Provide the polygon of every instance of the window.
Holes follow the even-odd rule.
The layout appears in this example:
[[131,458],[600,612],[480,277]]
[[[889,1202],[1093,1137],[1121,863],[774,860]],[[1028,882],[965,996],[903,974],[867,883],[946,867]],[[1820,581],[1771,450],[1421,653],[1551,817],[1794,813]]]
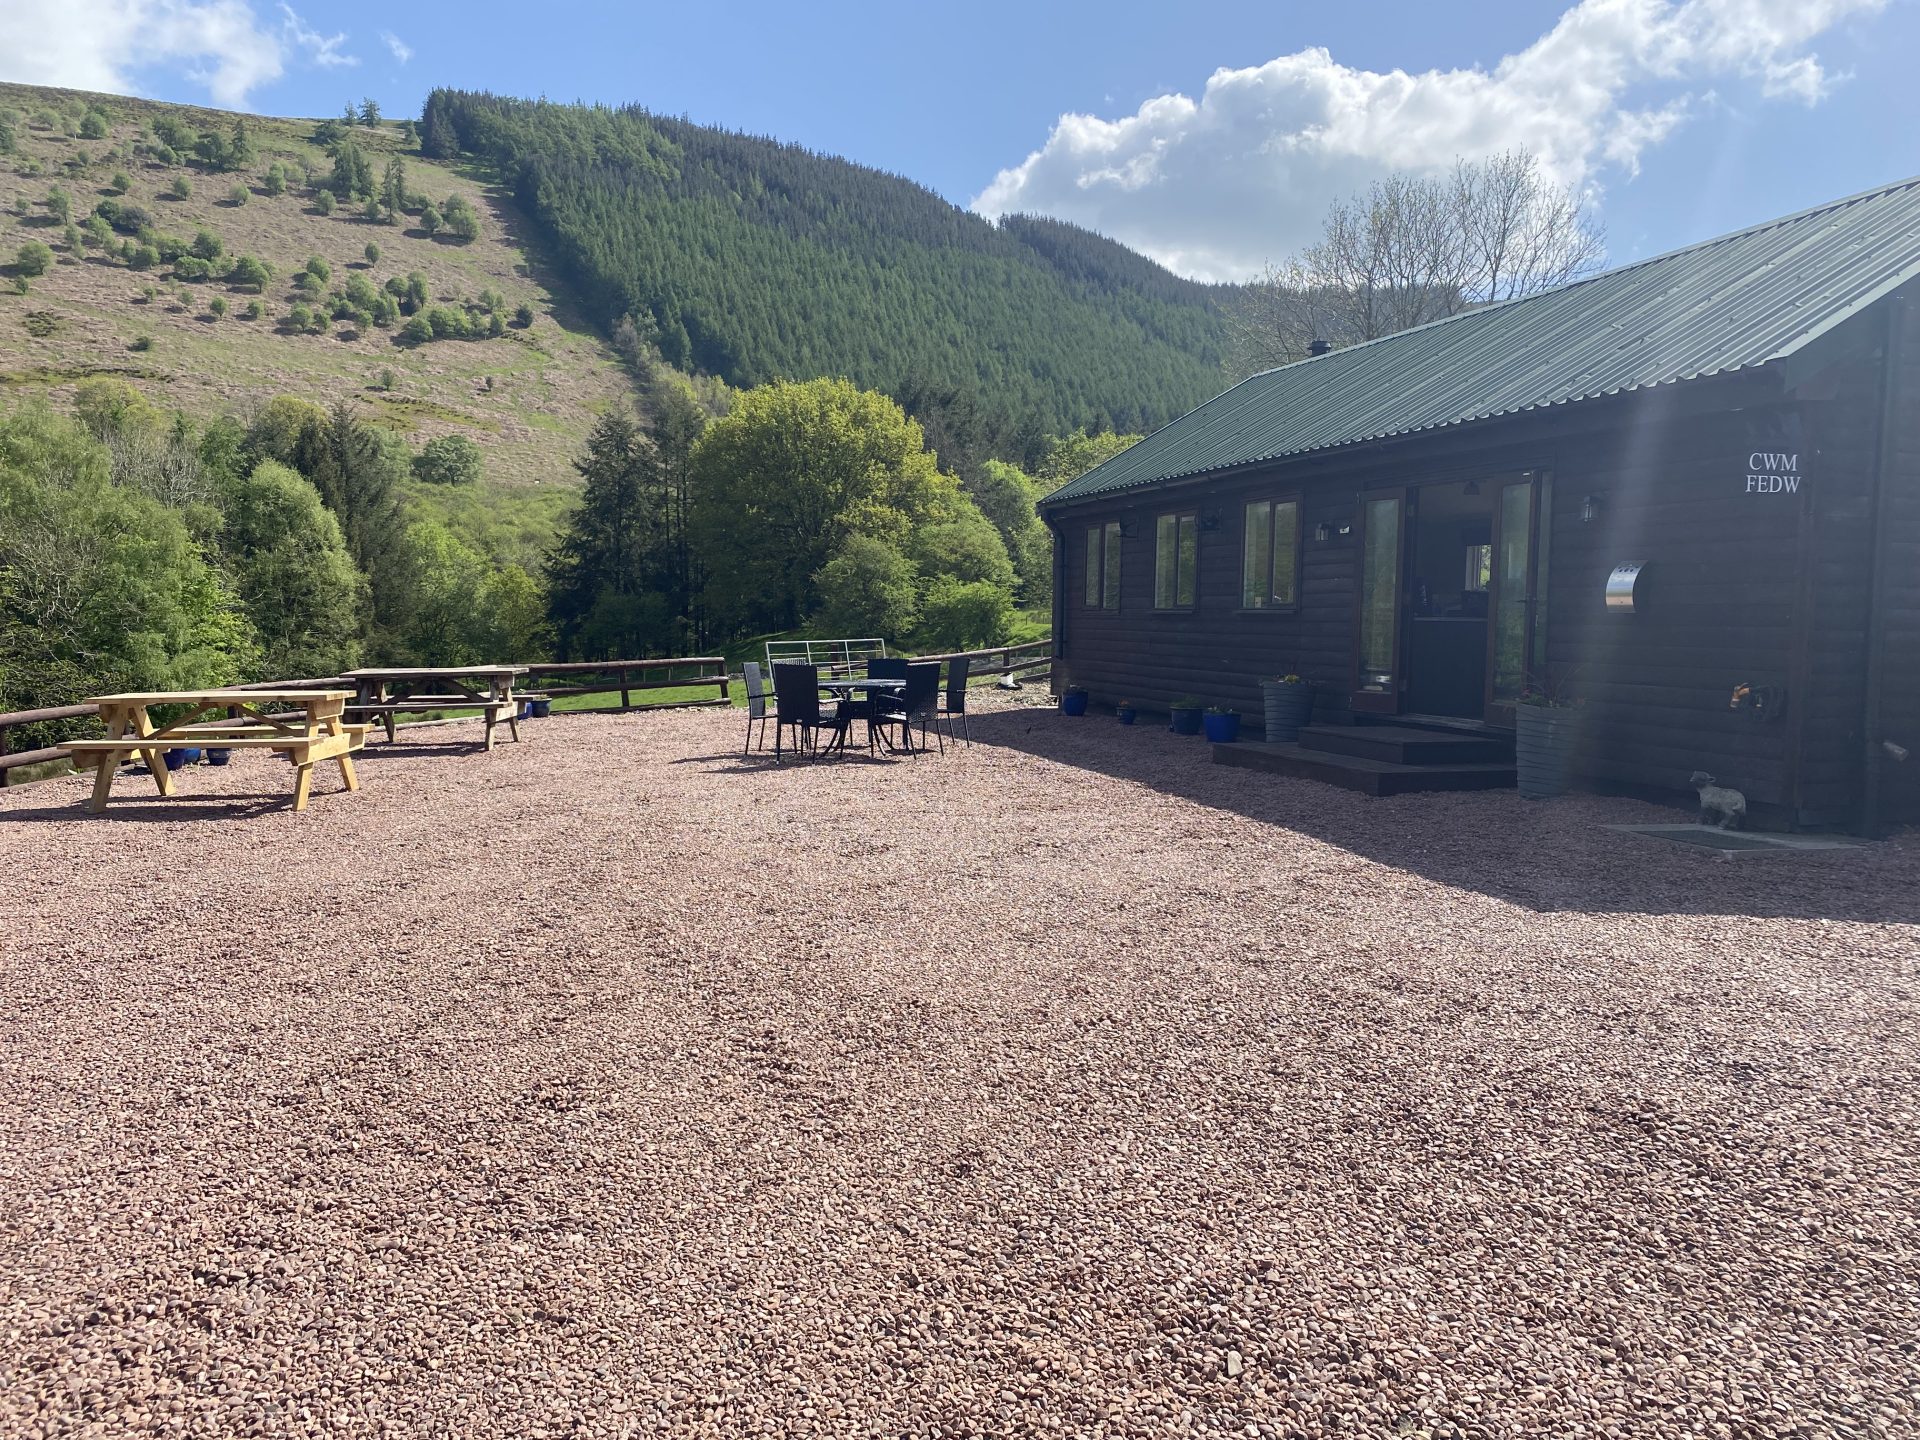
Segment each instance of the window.
[[1463,589],[1469,592],[1483,592],[1488,591],[1492,569],[1492,545],[1488,543],[1466,546],[1466,565]]
[[1087,608],[1119,609],[1121,548],[1121,530],[1118,522],[1109,522],[1103,526],[1089,529],[1086,533],[1086,563],[1083,598]]
[[1298,501],[1258,501],[1247,505],[1245,513],[1242,607],[1248,609],[1270,609],[1296,606],[1299,600],[1298,585],[1300,528]]
[[1156,531],[1155,602],[1156,609],[1188,608],[1194,606],[1197,563],[1197,515],[1189,513],[1158,516]]

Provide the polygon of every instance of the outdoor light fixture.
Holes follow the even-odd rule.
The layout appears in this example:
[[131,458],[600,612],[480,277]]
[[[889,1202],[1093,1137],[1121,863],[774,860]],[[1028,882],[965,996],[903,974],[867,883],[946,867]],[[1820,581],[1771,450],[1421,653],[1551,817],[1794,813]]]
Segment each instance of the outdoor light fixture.
[[1333,527],[1327,522],[1322,521],[1315,526],[1314,537],[1316,542],[1324,543],[1332,539]]
[[1199,529],[1204,532],[1216,531],[1219,527],[1221,522],[1220,512],[1216,509],[1210,509],[1201,512],[1199,516]]
[[1601,497],[1596,494],[1589,494],[1584,497],[1580,513],[1581,523],[1590,523],[1599,517],[1601,506]]

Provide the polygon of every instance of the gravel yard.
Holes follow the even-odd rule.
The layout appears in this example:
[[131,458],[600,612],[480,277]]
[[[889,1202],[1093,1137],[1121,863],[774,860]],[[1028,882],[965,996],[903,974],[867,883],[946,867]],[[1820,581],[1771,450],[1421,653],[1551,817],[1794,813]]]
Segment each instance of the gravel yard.
[[182,773],[175,801],[126,779],[106,817],[87,816],[78,779],[0,793],[0,1435],[792,1436],[1911,1436],[1920,1432],[1919,842],[1733,862],[1598,826],[1685,818],[1632,800],[1476,794],[1380,800],[1210,765],[1200,741],[1018,708],[978,716],[972,748],[911,762],[741,763],[736,713],[553,717],[489,755],[413,735],[365,757],[357,796],[322,771],[308,812],[288,813],[285,764],[259,757]]

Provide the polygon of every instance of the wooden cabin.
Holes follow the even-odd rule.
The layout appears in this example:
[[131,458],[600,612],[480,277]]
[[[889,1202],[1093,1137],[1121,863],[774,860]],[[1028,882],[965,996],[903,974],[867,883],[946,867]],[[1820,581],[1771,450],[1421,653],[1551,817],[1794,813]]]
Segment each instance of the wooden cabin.
[[[1580,774],[1590,786],[1684,797],[1696,769],[1745,792],[1758,824],[1874,830],[1920,818],[1920,178],[1843,200],[1516,301],[1484,308],[1251,377],[1048,496],[1040,508],[1055,537],[1054,631],[1060,681],[1088,689],[1096,707],[1124,699],[1161,711],[1183,696],[1238,708],[1258,741],[1264,679],[1297,672],[1316,684],[1314,727],[1332,754],[1365,748],[1362,724],[1497,744],[1510,735],[1523,689],[1544,686],[1580,701]],[[1376,789],[1290,748],[1271,767]]]

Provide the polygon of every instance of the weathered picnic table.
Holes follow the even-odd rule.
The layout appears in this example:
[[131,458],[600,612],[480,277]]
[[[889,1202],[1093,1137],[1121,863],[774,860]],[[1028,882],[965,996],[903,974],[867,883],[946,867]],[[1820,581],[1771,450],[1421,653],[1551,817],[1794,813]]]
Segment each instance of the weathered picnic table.
[[518,701],[512,688],[515,678],[528,672],[524,665],[479,665],[475,666],[376,668],[347,671],[341,678],[354,682],[358,691],[346,709],[355,720],[380,721],[390,743],[396,739],[396,718],[400,713],[464,710],[480,710],[485,718],[484,749],[493,749],[495,725],[504,719],[514,740],[518,742],[517,713]]
[[[308,803],[313,765],[336,759],[348,791],[359,786],[350,754],[363,747],[368,726],[346,723],[343,712],[350,690],[207,689],[202,691],[125,693],[92,698],[107,730],[107,738],[69,741],[62,746],[75,757],[76,767],[93,762],[98,768],[90,809],[103,811],[119,765],[136,754],[142,756],[162,796],[174,794],[173,779],[164,762],[165,752],[189,748],[260,749],[286,754],[296,768],[293,810],[303,810]],[[185,706],[185,713],[161,727],[152,724],[151,708]],[[223,712],[218,719],[202,718],[215,711]]]

